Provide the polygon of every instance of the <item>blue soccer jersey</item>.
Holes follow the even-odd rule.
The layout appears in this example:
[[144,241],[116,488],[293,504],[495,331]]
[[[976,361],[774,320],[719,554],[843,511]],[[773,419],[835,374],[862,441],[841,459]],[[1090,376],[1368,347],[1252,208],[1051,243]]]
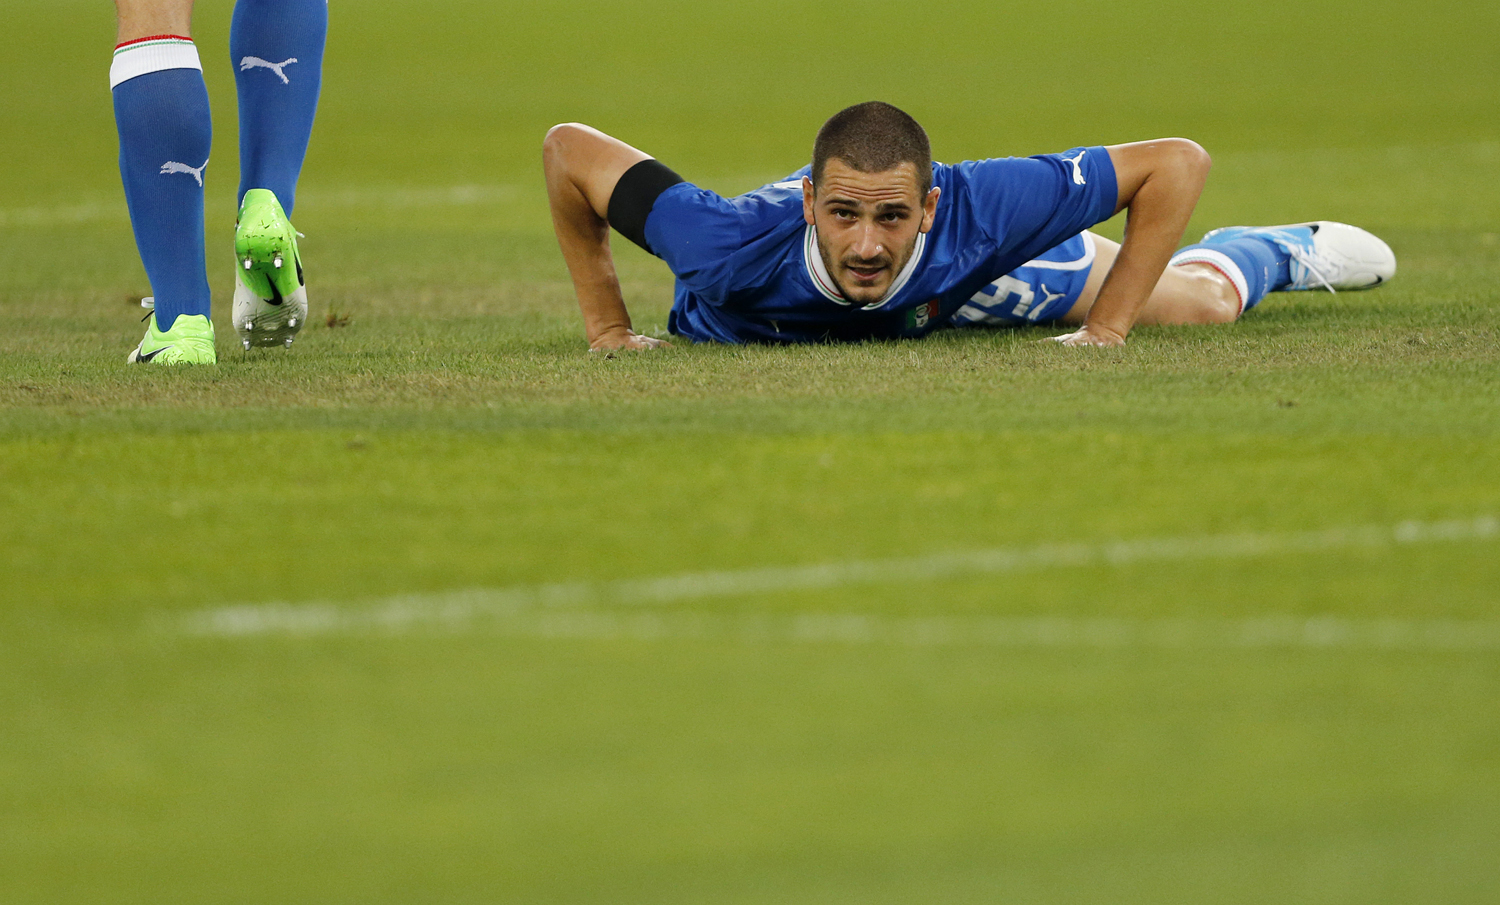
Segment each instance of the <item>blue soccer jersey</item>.
[[933,165],[933,184],[942,189],[931,231],[919,235],[913,254],[881,302],[859,306],[844,299],[823,265],[814,228],[804,222],[801,178],[810,171],[805,167],[785,180],[730,199],[685,182],[677,184],[658,195],[646,219],[644,234],[651,251],[667,263],[678,280],[668,326],[672,333],[698,341],[743,342],[819,342],[922,336],[945,323],[972,298],[996,280],[1115,213],[1118,192],[1114,168],[1104,147],[1089,147],[1060,154]]

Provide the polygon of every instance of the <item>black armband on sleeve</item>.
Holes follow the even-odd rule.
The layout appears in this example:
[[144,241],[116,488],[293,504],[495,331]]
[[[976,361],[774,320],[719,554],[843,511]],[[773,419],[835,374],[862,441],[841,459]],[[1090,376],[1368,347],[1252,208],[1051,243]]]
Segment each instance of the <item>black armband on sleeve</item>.
[[686,180],[655,159],[646,159],[632,166],[619,179],[610,198],[607,209],[607,221],[614,229],[648,252],[655,254],[646,241],[644,232],[647,218],[658,196],[669,188]]

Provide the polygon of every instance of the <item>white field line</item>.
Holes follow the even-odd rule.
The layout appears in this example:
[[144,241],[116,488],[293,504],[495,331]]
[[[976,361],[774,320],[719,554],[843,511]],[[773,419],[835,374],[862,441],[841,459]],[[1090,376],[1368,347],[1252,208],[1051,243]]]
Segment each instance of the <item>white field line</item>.
[[94,201],[55,206],[0,209],[0,229],[12,227],[30,227],[77,224],[100,221],[117,220],[125,222],[128,218],[123,197],[116,201],[110,202]]
[[873,585],[895,585],[1058,568],[1201,560],[1243,560],[1275,555],[1380,549],[1430,543],[1488,541],[1500,537],[1500,518],[1485,516],[1471,519],[1274,534],[1233,534],[1003,549],[886,560],[684,574],[657,578],[537,585],[389,597],[349,603],[328,602],[245,604],[203,609],[171,620],[173,633],[222,638],[483,631],[526,637],[589,639],[690,639],[1015,647],[1308,648],[1407,650],[1500,650],[1500,620],[1476,620],[1265,616],[1242,619],[1187,618],[1162,620],[1076,617],[893,616],[877,614],[726,614],[696,611],[642,611],[643,606],[691,603],[719,598]]
[[[379,207],[383,209],[408,209],[434,207],[468,207],[509,202],[517,198],[523,190],[522,186],[505,184],[489,185],[462,185],[421,188],[380,187],[376,186],[321,190],[309,189],[298,193],[299,207],[340,208]],[[107,221],[129,222],[123,197],[107,201],[99,200],[61,205],[0,209],[0,228],[68,225]]]
[[[540,190],[540,178],[536,183],[438,186],[421,188],[370,185],[325,189],[310,187],[299,191],[298,202],[323,207],[366,207],[408,208],[491,204],[512,200],[524,192]],[[1411,160],[1460,159],[1466,162],[1487,163],[1500,157],[1500,142],[1491,141],[1429,146],[1410,145],[1369,148],[1340,148],[1242,151],[1218,154],[1220,168],[1277,166],[1304,160],[1322,161],[1331,158],[1349,158],[1404,163]],[[122,195],[106,199],[93,199],[66,204],[17,208],[0,208],[0,228],[64,225],[98,221],[128,220]],[[749,189],[784,174],[765,172],[754,174],[738,174],[709,181],[712,185],[729,184]]]

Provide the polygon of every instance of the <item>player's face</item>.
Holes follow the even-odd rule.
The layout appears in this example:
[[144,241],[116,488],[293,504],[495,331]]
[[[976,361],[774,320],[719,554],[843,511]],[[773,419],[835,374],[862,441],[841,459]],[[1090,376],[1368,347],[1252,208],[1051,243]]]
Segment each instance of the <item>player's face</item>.
[[815,226],[824,265],[846,299],[863,305],[880,301],[913,253],[918,234],[931,230],[940,189],[933,187],[924,198],[915,165],[908,162],[881,173],[863,173],[834,158],[826,162],[820,183],[814,191],[811,181],[804,178],[804,215],[807,222]]

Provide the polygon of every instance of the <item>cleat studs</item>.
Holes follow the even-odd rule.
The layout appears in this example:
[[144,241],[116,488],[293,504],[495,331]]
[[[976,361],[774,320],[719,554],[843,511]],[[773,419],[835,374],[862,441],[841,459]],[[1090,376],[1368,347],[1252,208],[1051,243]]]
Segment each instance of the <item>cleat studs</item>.
[[246,321],[244,327],[247,332],[253,332],[254,328],[254,323],[251,321]]
[[247,271],[251,270],[252,266],[252,261],[250,258],[246,258],[243,262],[243,268]]
[[298,323],[297,319],[294,317],[289,319],[288,326],[293,328],[297,327]]
[[289,337],[284,340],[284,345],[289,348],[293,342],[293,337]]
[[251,342],[247,339],[243,339],[242,343],[244,350],[248,351],[251,347]]
[[274,268],[279,269],[283,268],[283,259],[280,255],[274,256],[273,263]]

